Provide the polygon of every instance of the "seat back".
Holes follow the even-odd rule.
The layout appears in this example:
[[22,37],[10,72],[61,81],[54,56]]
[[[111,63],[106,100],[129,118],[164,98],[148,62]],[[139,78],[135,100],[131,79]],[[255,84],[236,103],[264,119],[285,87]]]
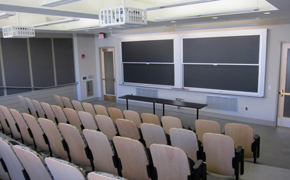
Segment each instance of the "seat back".
[[33,104],[37,112],[38,116],[39,117],[43,118],[47,118],[43,109],[40,103],[38,102],[40,101],[35,100],[31,100],[31,101]]
[[76,110],[69,108],[64,108],[63,111],[67,118],[68,122],[72,125],[73,125],[79,129],[81,132],[82,128],[82,124],[80,119]]
[[142,132],[143,138],[146,144],[146,147],[149,148],[151,144],[155,143],[158,144],[167,144],[167,141],[165,133],[162,127],[158,125],[146,123],[142,123],[140,127]]
[[50,105],[50,104],[43,102],[42,102],[40,103],[47,117],[47,119],[52,120],[54,122],[59,123],[55,121],[57,120],[55,115]]
[[43,130],[47,137],[49,141],[50,147],[53,154],[64,159],[68,159],[68,152],[65,150],[63,145],[64,141],[64,140],[56,124],[52,121],[47,119],[41,118],[39,118],[38,121]]
[[172,146],[177,147],[183,150],[187,155],[190,158],[195,162],[197,161],[197,151],[199,150],[197,137],[195,133],[193,131],[177,128],[172,128],[168,131],[170,132],[170,137]]
[[20,130],[23,141],[27,143],[28,144],[33,144],[34,142],[33,138],[30,136],[29,132],[30,130],[26,122],[20,113],[20,112],[14,109],[10,109],[10,111],[11,113],[18,125],[19,129]]
[[124,119],[116,119],[116,123],[119,133],[122,137],[126,137],[131,138],[136,140],[140,140],[141,139],[140,134],[136,125],[134,122]]
[[50,170],[50,171],[54,178],[54,180],[65,180],[63,179],[72,180],[84,180],[86,179],[84,174],[83,169],[77,166],[72,163],[67,162],[67,161],[51,157],[47,157],[49,158],[45,158],[45,161]]
[[248,125],[243,124],[231,123],[227,123],[225,126],[225,135],[227,135],[234,139],[235,147],[236,149],[238,146],[242,146],[244,149],[244,154],[245,158],[253,158],[253,153],[251,147],[254,140],[254,132],[252,127]]
[[96,123],[96,122],[91,114],[87,112],[83,111],[79,111],[78,114],[82,124],[83,124],[84,128],[87,129],[97,130],[98,128],[97,124]]
[[2,130],[3,130],[5,134],[10,134],[11,132],[9,125],[10,124],[6,124],[9,122],[7,122],[5,117],[2,111],[1,110],[0,108],[0,120],[2,128]]
[[82,105],[79,101],[75,100],[72,100],[71,103],[72,103],[74,108],[77,112],[80,111],[84,111],[84,109]]
[[94,108],[98,116],[99,115],[109,116],[108,112],[105,106],[99,105],[94,105]]
[[191,175],[191,173],[188,161],[187,156],[184,151],[178,148],[166,145],[152,144],[150,147],[150,151],[152,156],[153,164],[157,171],[157,173],[158,179],[167,180],[187,180],[189,175]]
[[149,164],[145,150],[145,149],[142,143],[136,140],[135,140],[128,138],[116,136],[112,138],[114,143],[119,159],[120,158],[122,166],[122,176],[129,179],[147,180],[151,179],[148,176],[147,171],[147,167]]
[[100,172],[90,172],[88,175],[88,180],[117,180],[115,179],[122,180],[127,180],[127,179],[117,176],[113,174],[111,174]]
[[234,175],[234,169],[232,165],[232,160],[235,156],[235,147],[234,142],[232,138],[228,136],[220,134],[206,133],[203,136],[203,143],[204,151],[206,154],[206,158],[207,170],[210,172],[222,175],[226,175],[230,176]]
[[58,106],[62,108],[64,108],[64,104],[60,96],[54,94],[53,96],[56,101]]
[[23,107],[25,112],[29,114],[30,114],[29,108],[26,102],[23,97],[24,96],[18,95],[18,97]]
[[161,126],[160,120],[159,119],[157,115],[149,113],[142,113],[141,116],[143,123],[149,123]]
[[27,123],[27,124],[33,135],[34,141],[38,149],[45,151],[49,151],[48,141],[47,143],[45,140],[45,135],[38,122],[34,116],[24,113],[23,112],[23,117]]
[[108,110],[108,112],[110,116],[114,123],[115,123],[116,119],[120,119],[118,118],[123,119],[124,119],[124,117],[121,110],[117,108],[109,107]]
[[1,137],[0,138],[0,155],[4,161],[9,173],[11,180],[26,180],[23,174],[24,169],[18,158],[12,148],[13,145],[7,140],[5,138]]
[[139,115],[138,112],[130,110],[125,110],[123,111],[125,118],[126,119],[130,120],[134,122],[139,129],[141,124],[142,123]]
[[82,104],[85,112],[89,112],[94,118],[96,114],[96,112],[92,104],[87,102],[83,102]]
[[90,161],[87,156],[86,154],[86,150],[87,146],[84,141],[83,137],[81,135],[80,131],[74,126],[69,124],[59,123],[58,126],[69,148],[69,152],[72,160],[74,163],[80,164],[86,166],[90,166]]
[[114,161],[114,158],[116,161],[116,155],[113,150],[112,147],[111,142],[110,142],[105,134],[101,132],[94,130],[85,129],[84,128],[83,133],[90,149],[94,158],[94,165],[96,170],[110,173],[114,174],[118,174],[118,170],[116,166],[115,168]]
[[96,120],[100,131],[104,133],[108,138],[109,140],[113,140],[112,139],[116,134],[117,136],[117,131],[113,122],[111,118],[107,116],[101,115],[96,115],[95,118]]
[[32,115],[36,117],[38,117],[38,115],[36,111],[36,109],[33,104],[31,100],[32,99],[30,99],[26,97],[24,97],[24,99],[28,106],[31,114]]
[[27,147],[22,146],[18,145],[14,145],[16,146],[13,146],[13,149],[23,166],[28,174],[30,179],[33,180],[53,180],[47,168],[46,169],[46,165],[42,156],[35,151]]
[[51,107],[57,119],[57,122],[60,123],[66,123],[68,122],[67,118],[64,113],[62,108],[56,105],[51,105]]
[[219,123],[215,121],[199,119],[195,121],[195,128],[197,136],[199,141],[203,142],[203,140],[202,138],[204,133],[215,133],[220,134],[221,132],[221,127]]
[[64,105],[64,108],[69,108],[74,109],[74,108],[70,99],[64,96],[62,96],[61,99]]
[[169,134],[170,127],[171,128],[182,128],[182,124],[180,119],[176,117],[168,116],[164,116],[160,119],[162,120],[163,128],[165,132],[165,133]]
[[0,108],[3,114],[9,125],[12,135],[12,136],[14,139],[18,139],[22,138],[18,125],[11,114],[7,107],[0,105]]

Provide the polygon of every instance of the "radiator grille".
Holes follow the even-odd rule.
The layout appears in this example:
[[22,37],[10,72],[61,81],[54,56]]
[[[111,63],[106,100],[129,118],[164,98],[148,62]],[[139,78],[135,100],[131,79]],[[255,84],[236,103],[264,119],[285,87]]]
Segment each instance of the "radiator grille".
[[238,99],[233,97],[220,96],[208,95],[207,96],[207,107],[209,108],[223,110],[238,112]]
[[143,88],[136,88],[136,95],[138,96],[142,96],[149,97],[158,98],[158,90],[147,89]]

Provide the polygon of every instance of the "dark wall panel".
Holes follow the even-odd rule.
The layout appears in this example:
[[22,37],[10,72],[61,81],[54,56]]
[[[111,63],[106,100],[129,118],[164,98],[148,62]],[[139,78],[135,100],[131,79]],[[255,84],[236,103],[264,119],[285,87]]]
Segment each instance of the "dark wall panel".
[[183,61],[187,63],[238,63],[255,64],[259,64],[259,51],[260,35],[254,35],[252,36],[247,36],[225,37],[199,38],[185,39],[183,41]]
[[[30,76],[28,59],[27,40],[28,39],[1,39],[2,46],[3,60],[5,72],[5,77],[6,85],[9,86],[18,86],[31,87]],[[24,92],[31,91],[31,89],[7,89],[7,95],[12,94]]]
[[151,84],[170,85],[174,86],[174,65],[172,64],[152,64],[148,65],[144,64],[124,64],[124,82],[141,83]]
[[184,65],[184,86],[187,87],[214,89],[226,90],[235,91],[254,92],[258,92],[258,82],[259,66],[228,66],[196,65]]
[[52,40],[54,41],[54,42],[55,62],[56,66],[57,84],[60,85],[70,83],[74,83],[75,81],[74,59],[73,52],[73,44],[72,39],[68,38],[56,38]]
[[52,50],[51,39],[49,38],[31,38],[30,40],[29,38],[30,44],[31,59],[33,75],[34,86],[37,87],[41,87],[54,86],[54,76],[53,63]]
[[152,41],[142,41],[126,42],[122,42],[122,61],[125,62],[173,62],[174,57],[173,48],[174,48],[173,44],[173,40],[156,40]]

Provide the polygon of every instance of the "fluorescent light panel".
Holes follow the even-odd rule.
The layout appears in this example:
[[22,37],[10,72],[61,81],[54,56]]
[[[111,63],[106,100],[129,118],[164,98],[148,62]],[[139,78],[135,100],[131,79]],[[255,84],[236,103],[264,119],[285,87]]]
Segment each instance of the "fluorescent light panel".
[[259,25],[259,19],[253,19],[255,20],[251,20],[235,21],[224,22],[214,23],[208,23],[198,24],[188,25],[186,26],[188,27],[182,28],[175,27],[175,31],[184,31],[193,30],[210,29],[224,28],[237,27],[255,26]]
[[189,5],[198,4],[212,2],[217,1],[221,1],[219,0],[197,0],[195,1],[188,1],[177,3],[160,6],[151,7],[146,9],[148,11],[162,9],[176,7]]
[[13,12],[3,12],[5,13],[0,13],[0,19],[7,18],[13,16],[14,16],[17,14]]
[[228,11],[216,13],[206,14],[199,15],[185,16],[176,17],[166,18],[158,18],[154,20],[157,22],[165,21],[178,20],[187,19],[200,17],[215,16],[220,15],[237,14],[241,13],[254,12],[259,10],[259,8],[255,7],[257,8],[244,9],[232,11]]
[[66,19],[59,20],[53,21],[51,21],[43,23],[32,25],[35,27],[40,27],[54,25],[59,24],[72,22],[81,20],[77,18],[68,18]]
[[83,1],[81,0],[47,0],[49,1],[45,1],[41,3],[40,2],[40,6],[50,7],[54,7],[66,4],[75,2],[79,1]]

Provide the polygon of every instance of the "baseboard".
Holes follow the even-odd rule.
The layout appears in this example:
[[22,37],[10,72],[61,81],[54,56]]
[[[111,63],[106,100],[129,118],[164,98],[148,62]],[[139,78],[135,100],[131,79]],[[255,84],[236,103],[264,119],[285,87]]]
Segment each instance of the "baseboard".
[[[207,118],[205,117],[220,119],[233,121],[243,123],[247,123],[261,125],[274,127],[276,126],[275,122],[271,121],[264,120],[253,118],[244,117],[231,115],[219,113],[210,112],[205,110],[201,110],[203,111],[199,111],[199,114],[200,118],[203,117]],[[172,106],[166,105],[165,112],[167,111],[171,111],[180,113],[184,113],[196,115],[196,110],[191,108],[182,108],[178,109],[176,106]],[[147,108],[153,108],[153,107],[152,103],[137,101],[129,100],[129,108],[130,110],[130,106],[137,106]],[[117,103],[124,104],[126,104],[126,100],[121,99],[117,99]],[[155,107],[156,109],[161,110],[162,110],[162,105],[160,104],[156,104]]]
[[82,102],[90,102],[102,100],[102,98],[100,97],[95,97],[93,98],[83,99]]
[[283,118],[278,118],[277,122],[277,126],[290,128],[290,121],[289,120],[281,119]]

